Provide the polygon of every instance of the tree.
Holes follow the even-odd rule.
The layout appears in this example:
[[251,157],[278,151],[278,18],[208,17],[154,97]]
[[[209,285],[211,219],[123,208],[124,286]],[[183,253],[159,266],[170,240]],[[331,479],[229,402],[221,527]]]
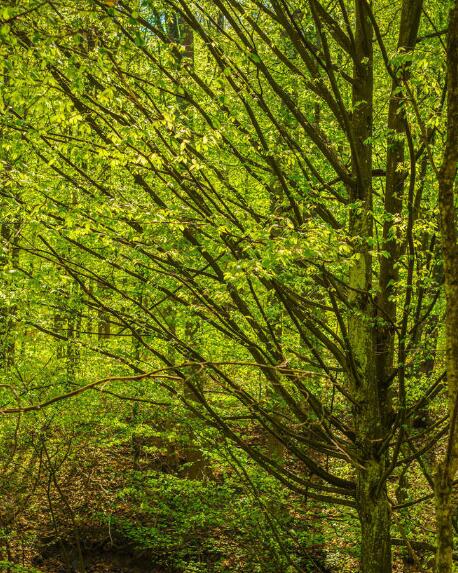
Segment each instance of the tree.
[[438,174],[439,190],[439,200],[446,303],[446,319],[447,375],[449,418],[448,442],[444,458],[438,466],[435,478],[436,515],[438,535],[436,569],[437,573],[451,573],[453,569],[453,514],[456,510],[452,496],[455,477],[458,471],[458,336],[458,254],[456,200],[456,176],[458,160],[458,2],[455,1],[449,17],[447,51],[447,133],[442,163]]
[[[12,81],[4,86],[5,126],[28,159],[22,164],[34,188],[21,206],[29,220],[38,208],[40,231],[24,229],[18,243],[28,254],[46,259],[73,279],[91,307],[111,318],[113,336],[128,331],[144,350],[144,366],[137,366],[121,346],[103,350],[141,373],[162,367],[173,376],[161,383],[209,425],[218,429],[292,490],[322,501],[356,507],[361,525],[361,568],[364,573],[391,571],[391,504],[387,483],[401,466],[422,460],[414,445],[427,452],[446,431],[446,420],[438,424],[424,443],[410,430],[417,411],[437,397],[442,379],[422,380],[419,392],[410,364],[420,356],[419,338],[440,298],[435,272],[437,222],[427,215],[436,201],[428,178],[440,145],[436,138],[445,82],[441,62],[428,61],[429,53],[440,49],[440,28],[430,16],[422,22],[423,2],[404,0],[401,9],[372,6],[367,0],[339,1],[330,9],[317,0],[291,2],[166,0],[146,3],[120,2],[111,7],[97,1],[78,6],[44,5],[23,14],[16,10],[4,17]],[[244,439],[247,424],[261,428],[285,448],[284,461]],[[182,21],[194,35],[194,66],[181,56],[188,50],[167,27]],[[205,345],[197,349],[184,329],[190,320],[199,321]],[[173,303],[184,319],[171,328],[169,317],[160,312]],[[52,335],[52,329],[42,316],[33,324]],[[94,280],[110,295],[102,297],[89,286]],[[181,365],[170,359],[170,346],[184,359]],[[71,202],[68,189],[79,189],[77,206]],[[416,103],[420,97],[424,112],[419,121]],[[440,24],[444,7],[434,15]],[[261,391],[253,377],[262,376]],[[40,244],[29,245],[32,234]]]

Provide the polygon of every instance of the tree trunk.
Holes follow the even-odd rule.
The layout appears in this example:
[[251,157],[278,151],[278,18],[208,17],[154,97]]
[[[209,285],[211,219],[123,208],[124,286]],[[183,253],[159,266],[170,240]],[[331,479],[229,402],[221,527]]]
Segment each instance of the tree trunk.
[[366,464],[366,469],[359,474],[357,493],[358,509],[361,528],[361,557],[360,565],[362,573],[391,573],[391,567],[390,510],[385,483],[380,487],[384,472],[384,463],[374,460]]
[[450,478],[450,473],[447,464],[441,463],[438,468],[435,477],[436,522],[437,540],[436,561],[436,565],[435,569],[436,573],[452,573],[453,569],[453,525],[452,520],[454,512],[454,505],[452,501],[453,482]]
[[385,433],[390,403],[385,388],[380,384],[381,378],[377,372],[377,336],[374,319],[375,310],[369,296],[365,294],[371,291],[373,262],[367,240],[373,236],[372,205],[372,150],[370,139],[372,135],[373,115],[373,51],[372,44],[373,32],[367,3],[361,0],[355,0],[355,54],[353,94],[352,136],[354,140],[352,155],[352,167],[355,183],[351,190],[352,200],[362,205],[362,212],[351,215],[350,227],[358,257],[350,271],[350,284],[352,292],[349,298],[352,308],[348,329],[352,363],[352,393],[357,403],[354,409],[354,424],[362,465],[357,471],[357,493],[356,498],[361,528],[360,555],[360,565],[362,573],[391,573],[390,511],[386,491],[386,454],[380,456],[377,450]]
[[[11,291],[12,287],[12,282],[11,275],[5,270],[6,268],[15,269],[18,267],[19,252],[17,247],[13,244],[19,228],[19,221],[6,221],[1,224],[0,243],[0,270],[2,274],[1,279],[2,290],[7,293]],[[0,367],[5,368],[9,368],[13,366],[15,362],[15,350],[14,331],[17,320],[17,305],[7,303],[3,301],[0,305]]]
[[446,302],[446,319],[447,377],[450,424],[447,450],[444,459],[439,465],[434,478],[435,492],[437,533],[436,573],[452,573],[453,569],[452,557],[453,547],[453,521],[454,505],[452,500],[453,482],[458,470],[458,335],[458,255],[457,232],[457,216],[455,204],[455,191],[458,156],[458,0],[455,1],[450,13],[448,32],[447,67],[448,104],[447,115],[447,136],[443,159],[439,175],[439,202]]

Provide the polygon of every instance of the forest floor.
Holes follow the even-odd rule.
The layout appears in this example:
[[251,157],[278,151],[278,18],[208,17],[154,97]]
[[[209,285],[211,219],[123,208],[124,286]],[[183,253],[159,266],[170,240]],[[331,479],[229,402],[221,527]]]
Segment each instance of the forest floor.
[[136,556],[129,552],[115,551],[100,551],[102,552],[86,553],[84,556],[84,568],[79,567],[77,563],[72,563],[70,568],[61,556],[50,557],[40,564],[40,571],[43,573],[66,573],[70,570],[75,573],[172,573],[172,571],[152,566],[148,559]]
[[[3,499],[16,515],[15,524],[11,528],[10,561],[19,565],[20,569],[2,569],[9,572],[60,573],[186,573],[212,571],[284,573],[287,569],[270,563],[272,541],[266,534],[262,512],[241,487],[234,487],[234,476],[229,468],[223,468],[202,480],[191,479],[186,474],[186,452],[178,448],[172,456],[169,447],[148,453],[149,440],[145,438],[140,459],[134,459],[131,442],[105,446],[76,443],[71,455],[59,457],[60,449],[52,453],[52,442],[48,443],[49,464],[41,468],[43,479],[33,485],[27,483],[31,476],[24,475],[21,482],[10,481],[2,486],[12,488]],[[295,505],[294,498],[275,499],[275,490],[267,490],[272,509],[283,516],[291,514],[281,527],[294,528],[299,540],[288,547],[304,565],[304,570],[323,573],[355,573],[357,565],[352,530],[355,525],[336,509],[321,509],[312,505],[307,510]],[[397,551],[393,571],[397,573],[417,573],[418,569]],[[17,502],[22,490],[25,496],[22,508]],[[78,543],[83,557],[84,567],[80,566]],[[260,481],[259,488],[268,487]]]

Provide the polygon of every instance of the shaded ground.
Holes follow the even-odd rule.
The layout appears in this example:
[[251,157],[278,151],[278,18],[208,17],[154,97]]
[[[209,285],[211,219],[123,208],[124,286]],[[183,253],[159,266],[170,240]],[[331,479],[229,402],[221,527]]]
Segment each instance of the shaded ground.
[[71,553],[72,549],[65,556],[61,550],[54,555],[45,556],[43,559],[37,558],[35,566],[44,573],[156,573],[173,573],[172,570],[167,570],[154,566],[148,558],[132,554],[129,550],[122,551],[122,550],[107,549],[93,550],[84,553],[84,569],[80,566],[76,557]]
[[73,541],[52,541],[48,543],[43,542],[41,551],[33,560],[33,564],[40,572],[48,573],[174,573],[173,569],[156,566],[150,553],[136,549],[127,540],[116,537],[106,537],[106,531],[94,528],[89,528],[80,532],[80,552]]

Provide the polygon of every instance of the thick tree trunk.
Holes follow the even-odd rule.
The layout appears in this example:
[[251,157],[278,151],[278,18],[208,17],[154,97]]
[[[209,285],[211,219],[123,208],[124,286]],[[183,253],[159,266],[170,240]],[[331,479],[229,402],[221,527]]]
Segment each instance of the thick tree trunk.
[[379,487],[384,473],[384,463],[374,460],[366,464],[365,470],[361,472],[358,478],[357,496],[359,516],[361,527],[361,572],[366,573],[391,573],[390,509],[385,486]]
[[362,449],[366,449],[364,467],[358,470],[356,498],[361,530],[360,553],[360,564],[362,573],[391,573],[392,568],[391,543],[391,515],[386,486],[386,472],[388,461],[385,453],[381,457],[378,452],[378,445],[385,428],[383,421],[383,409],[374,402],[375,394],[368,393],[369,400],[367,404],[361,406],[361,415],[356,415],[358,427],[358,438]]
[[358,256],[351,270],[349,279],[352,292],[349,298],[353,309],[348,328],[351,349],[352,393],[357,403],[354,409],[354,424],[362,465],[357,471],[357,493],[356,497],[361,529],[361,549],[360,564],[362,573],[391,573],[390,511],[386,494],[385,458],[376,451],[385,433],[390,403],[382,386],[377,371],[375,310],[369,296],[372,283],[372,259],[368,243],[373,234],[372,209],[372,149],[370,141],[373,122],[373,51],[372,44],[373,32],[367,3],[361,0],[355,0],[355,54],[353,96],[352,135],[353,139],[352,168],[355,183],[351,191],[352,199],[362,205],[362,211],[351,216],[350,229]]

